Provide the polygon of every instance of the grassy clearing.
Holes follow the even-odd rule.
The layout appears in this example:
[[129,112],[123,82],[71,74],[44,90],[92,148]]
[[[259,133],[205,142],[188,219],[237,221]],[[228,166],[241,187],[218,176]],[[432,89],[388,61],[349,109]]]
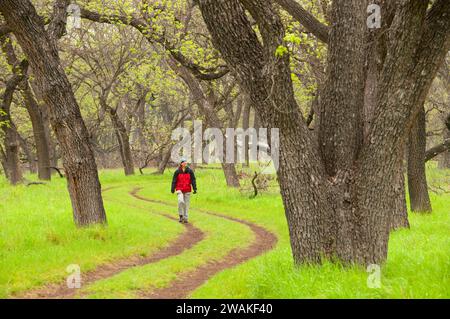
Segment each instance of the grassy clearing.
[[[72,214],[64,180],[56,179],[52,183],[41,186],[19,186],[15,188],[8,187],[2,179],[0,209],[0,297],[5,298],[11,294],[40,286],[46,283],[58,282],[67,276],[66,267],[71,264],[78,264],[83,271],[91,270],[98,265],[118,258],[137,254],[146,255],[158,250],[183,231],[182,227],[161,216],[155,216],[132,209],[125,205],[106,200],[105,204],[108,216],[109,227],[93,227],[78,229],[73,225]],[[123,196],[114,189],[105,193],[105,198]]]
[[[431,194],[434,213],[429,215],[410,214],[411,229],[396,231],[391,236],[388,260],[381,270],[381,289],[367,288],[367,272],[360,267],[346,268],[328,262],[321,266],[295,268],[292,264],[288,233],[281,200],[275,188],[252,200],[237,190],[226,189],[221,170],[197,170],[199,193],[191,197],[191,220],[207,234],[207,239],[181,254],[151,265],[133,268],[84,288],[89,298],[133,298],[142,288],[147,290],[167,286],[176,276],[186,273],[209,260],[223,257],[231,248],[248,245],[253,235],[245,226],[198,212],[195,208],[207,209],[254,222],[277,234],[279,241],[275,249],[268,253],[236,267],[222,272],[191,294],[193,298],[444,298],[450,298],[450,195],[445,193]],[[46,283],[59,281],[67,275],[65,271],[68,264],[78,263],[84,271],[110,260],[134,254],[148,254],[167,244],[184,230],[180,225],[153,213],[161,211],[177,214],[174,207],[138,201],[126,193],[134,187],[143,187],[141,195],[151,198],[176,202],[170,191],[171,171],[162,176],[149,175],[124,178],[121,171],[103,171],[101,175],[103,187],[117,186],[104,194],[109,224],[108,228],[95,227],[76,229],[73,225],[69,201],[63,180],[57,179],[45,186],[19,187],[14,188],[7,186],[4,180],[0,180],[0,294],[2,298]],[[430,165],[428,172],[431,186],[437,188],[448,188],[450,171],[439,171]]]

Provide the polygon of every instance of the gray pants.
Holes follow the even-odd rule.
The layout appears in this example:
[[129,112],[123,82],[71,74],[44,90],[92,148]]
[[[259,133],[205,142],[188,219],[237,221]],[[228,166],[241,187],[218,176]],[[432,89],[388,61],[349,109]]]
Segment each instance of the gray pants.
[[188,217],[188,213],[190,201],[190,193],[183,193],[180,191],[177,192],[178,200],[178,209],[179,215],[186,219],[187,221]]

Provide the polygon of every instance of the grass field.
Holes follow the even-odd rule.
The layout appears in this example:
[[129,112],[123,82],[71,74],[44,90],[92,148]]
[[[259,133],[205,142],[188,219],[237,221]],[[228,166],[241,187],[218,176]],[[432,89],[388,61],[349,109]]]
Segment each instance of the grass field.
[[[411,229],[396,231],[391,235],[388,260],[381,268],[381,289],[367,288],[367,271],[361,267],[346,268],[328,262],[321,266],[293,267],[287,228],[281,199],[275,187],[254,199],[249,199],[248,194],[225,188],[223,173],[219,170],[201,169],[196,171],[199,190],[198,195],[192,195],[190,221],[205,234],[205,238],[194,246],[178,255],[150,264],[131,268],[82,288],[78,293],[89,298],[135,298],[142,291],[166,287],[173,281],[212,261],[220,259],[237,247],[245,248],[254,240],[254,234],[244,225],[207,214],[198,209],[209,210],[255,223],[274,233],[279,238],[276,247],[267,253],[219,273],[189,295],[193,298],[450,298],[450,194],[443,192],[431,193],[434,212],[430,215],[410,214]],[[104,263],[135,255],[147,256],[166,246],[184,231],[183,226],[158,214],[169,213],[176,217],[176,208],[169,205],[140,201],[130,195],[130,191],[140,186],[140,196],[176,204],[174,195],[170,193],[171,171],[162,176],[148,174],[143,176],[124,177],[121,170],[100,172],[108,219],[108,227],[76,228],[73,223],[70,204],[64,180],[55,177],[51,183],[41,185],[9,187],[4,179],[0,179],[0,298],[14,297],[49,283],[62,282],[67,275],[66,269],[69,264],[78,264],[83,272],[91,270]],[[428,172],[430,184],[448,190],[450,172],[436,169],[430,165]]]

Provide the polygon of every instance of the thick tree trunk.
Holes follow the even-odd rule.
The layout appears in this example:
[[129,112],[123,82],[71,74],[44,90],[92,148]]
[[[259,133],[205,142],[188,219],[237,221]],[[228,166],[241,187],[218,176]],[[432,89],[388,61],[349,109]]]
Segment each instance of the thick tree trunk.
[[411,129],[408,146],[408,187],[411,211],[415,212],[430,213],[432,210],[428,190],[426,175],[425,159],[426,145],[426,128],[425,109],[422,107]]
[[[388,32],[390,38],[399,39],[394,44],[387,42],[386,58],[382,69],[373,120],[367,135],[367,142],[363,143],[363,115],[364,95],[367,3],[356,0],[333,1],[332,14],[333,24],[329,39],[327,83],[323,91],[320,118],[321,125],[320,146],[316,143],[304,122],[294,98],[288,54],[276,57],[275,52],[283,44],[284,28],[271,1],[253,0],[198,0],[199,6],[215,46],[236,74],[241,86],[249,95],[265,127],[280,129],[280,161],[278,177],[290,233],[292,251],[295,263],[320,262],[322,256],[336,256],[345,263],[380,263],[386,260],[389,235],[395,202],[385,197],[395,192],[400,155],[392,151],[399,147],[418,104],[425,96],[448,48],[448,33],[442,26],[448,26],[449,3],[445,0],[437,0],[427,16],[428,3],[410,0],[401,2]],[[260,38],[255,32],[245,10],[249,12],[259,26]]]
[[5,0],[0,2],[0,10],[8,25],[12,30],[27,57],[34,72],[40,92],[51,113],[51,122],[60,146],[70,196],[72,203],[74,220],[77,225],[82,226],[97,223],[106,223],[106,216],[103,204],[99,179],[93,151],[89,142],[88,134],[70,84],[61,65],[58,53],[56,41],[44,28],[44,23],[29,0]]
[[[383,54],[383,38],[378,36],[370,32],[368,41],[372,44],[366,50],[366,76],[364,93],[363,122],[363,143],[370,143],[370,134],[376,111],[378,101],[377,101],[379,82],[379,78],[384,57]],[[398,160],[393,190],[391,193],[386,194],[386,200],[392,201],[392,210],[390,218],[390,229],[393,230],[401,228],[409,228],[405,191],[404,156],[403,141],[398,151]],[[383,19],[388,20],[389,12],[389,8],[385,8]],[[389,27],[389,22],[385,21],[385,29]]]
[[117,114],[117,111],[111,108],[108,108],[109,114],[114,127],[117,140],[119,144],[120,155],[121,157],[124,170],[126,176],[134,175],[134,166],[130,144],[129,140],[129,136],[125,126],[119,118]]

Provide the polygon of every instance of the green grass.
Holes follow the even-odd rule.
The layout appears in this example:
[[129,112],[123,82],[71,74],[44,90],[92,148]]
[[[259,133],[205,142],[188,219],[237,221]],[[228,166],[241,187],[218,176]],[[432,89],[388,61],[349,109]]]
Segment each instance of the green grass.
[[[232,250],[233,248],[246,246],[253,241],[254,237],[248,227],[219,217],[211,216],[207,216],[202,213],[196,213],[194,209],[189,220],[193,223],[206,234],[205,239],[200,242],[191,249],[184,251],[182,254],[165,259],[157,263],[129,269],[113,277],[98,282],[88,287],[87,291],[90,298],[106,298],[112,295],[129,298],[136,297],[140,291],[147,291],[167,286],[172,281],[188,273],[198,267],[210,261],[219,260]],[[159,204],[164,209],[168,208]]]
[[[56,179],[52,183],[42,186],[30,186],[6,187],[2,180],[0,207],[0,297],[6,297],[11,294],[35,287],[48,282],[57,282],[67,276],[66,269],[69,264],[78,264],[83,272],[92,269],[98,265],[118,258],[137,254],[146,255],[166,245],[170,239],[177,236],[183,229],[165,218],[134,210],[124,205],[105,200],[109,224],[107,228],[96,226],[78,230],[73,223],[71,210],[64,180]],[[110,190],[104,197],[115,196],[116,190]]]
[[[192,293],[193,298],[450,298],[450,195],[443,192],[432,194],[433,215],[410,214],[411,229],[396,231],[391,235],[388,260],[381,268],[381,289],[367,288],[368,273],[360,267],[346,268],[330,263],[319,266],[293,267],[287,227],[280,196],[276,192],[276,186],[251,201],[248,194],[226,188],[222,172],[218,170],[198,170],[196,174],[200,193],[191,196],[191,221],[206,234],[205,240],[180,254],[153,264],[132,268],[83,288],[82,292],[89,298],[134,298],[139,292],[167,286],[173,280],[212,260],[220,259],[235,247],[244,247],[252,241],[253,235],[246,226],[199,212],[196,208],[207,209],[254,222],[276,233],[279,239],[275,250],[218,274]],[[109,226],[78,229],[73,225],[70,205],[64,180],[57,178],[47,185],[10,187],[0,178],[0,299],[49,283],[62,281],[67,275],[66,268],[69,264],[79,264],[83,272],[92,269],[105,262],[137,254],[147,255],[167,245],[184,231],[182,226],[156,213],[167,212],[177,215],[175,207],[139,201],[127,194],[133,187],[143,187],[140,195],[175,203],[174,195],[169,192],[171,171],[162,176],[152,175],[125,177],[118,171],[101,171],[102,187],[115,187],[104,194]],[[432,164],[428,169],[430,184],[443,189],[449,185],[449,171],[437,170]]]

